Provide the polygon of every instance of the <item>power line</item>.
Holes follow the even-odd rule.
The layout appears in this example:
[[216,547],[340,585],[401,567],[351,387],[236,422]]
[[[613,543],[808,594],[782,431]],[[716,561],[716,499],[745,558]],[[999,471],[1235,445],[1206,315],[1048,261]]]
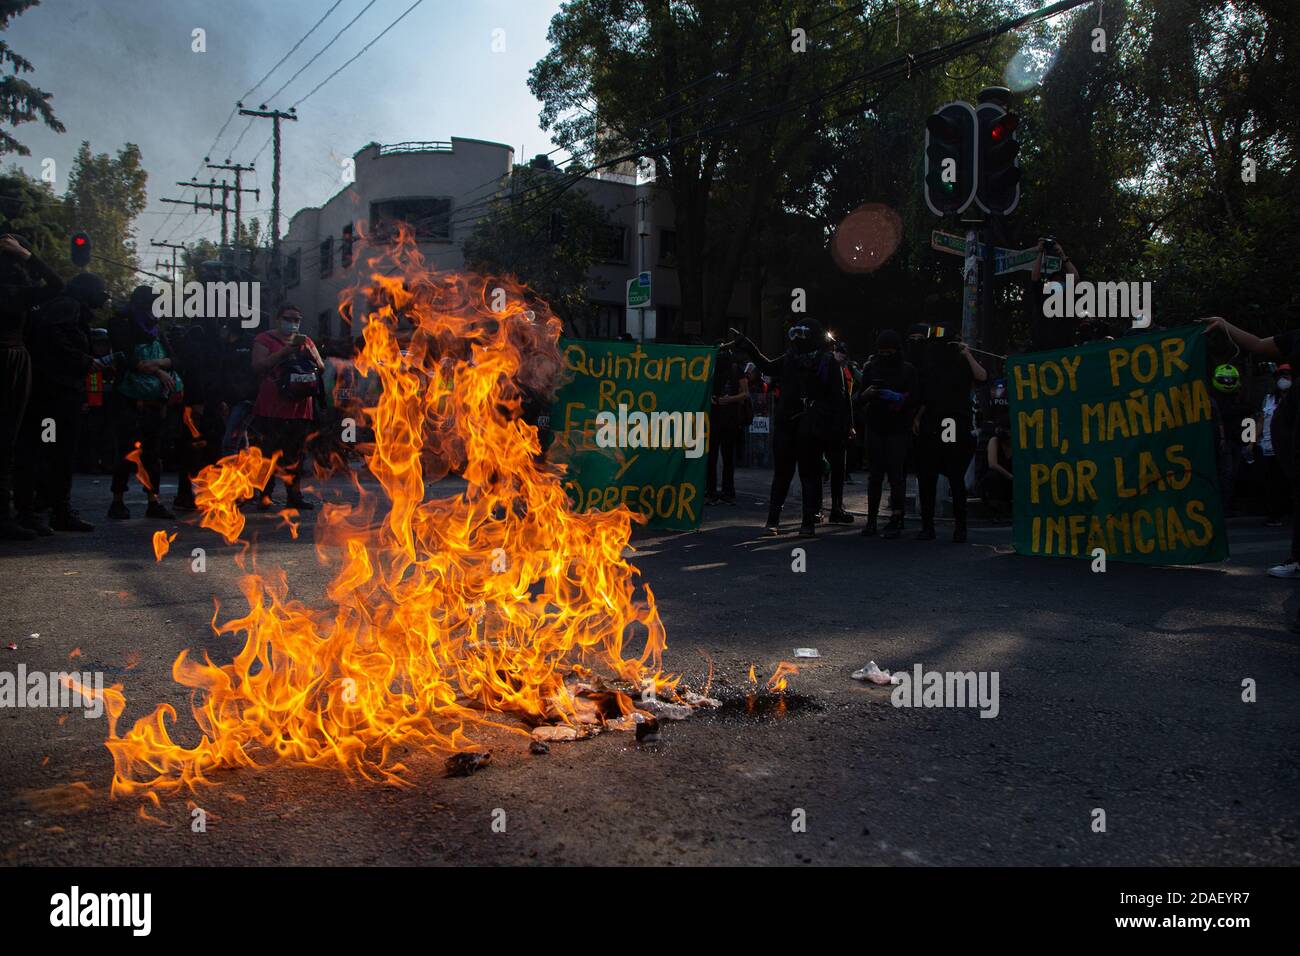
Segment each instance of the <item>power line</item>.
[[292,108],[295,108],[310,97],[339,73],[366,52],[388,32],[417,7],[422,4],[425,0],[417,0],[356,54],[330,74],[309,92],[294,103]]
[[373,6],[376,0],[370,0],[362,10],[355,15],[334,37],[276,91],[266,100],[268,104],[281,94],[285,88],[289,85],[318,59],[366,12]]

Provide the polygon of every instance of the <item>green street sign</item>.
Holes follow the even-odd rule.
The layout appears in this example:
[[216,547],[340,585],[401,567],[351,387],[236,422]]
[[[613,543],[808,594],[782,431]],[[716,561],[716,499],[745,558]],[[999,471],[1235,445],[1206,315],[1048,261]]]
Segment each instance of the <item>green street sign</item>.
[[646,308],[651,302],[651,272],[642,272],[635,278],[628,280],[626,290],[626,302],[627,308]]

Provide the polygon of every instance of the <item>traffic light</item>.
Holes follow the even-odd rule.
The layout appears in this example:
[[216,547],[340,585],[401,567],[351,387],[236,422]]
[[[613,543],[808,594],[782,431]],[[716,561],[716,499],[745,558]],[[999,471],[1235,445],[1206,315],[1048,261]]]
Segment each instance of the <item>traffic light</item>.
[[72,234],[70,238],[70,257],[73,264],[80,268],[85,269],[90,265],[92,244],[89,235],[81,230]]
[[1018,161],[1020,145],[1018,137],[1019,116],[1008,112],[997,103],[985,102],[978,107],[979,143],[978,169],[979,183],[976,200],[980,208],[991,214],[1008,214],[1016,208],[1019,202],[1021,172]]
[[976,117],[974,108],[968,103],[957,101],[942,106],[926,120],[924,190],[926,205],[937,215],[959,214],[967,209],[975,195],[978,169],[975,139]]

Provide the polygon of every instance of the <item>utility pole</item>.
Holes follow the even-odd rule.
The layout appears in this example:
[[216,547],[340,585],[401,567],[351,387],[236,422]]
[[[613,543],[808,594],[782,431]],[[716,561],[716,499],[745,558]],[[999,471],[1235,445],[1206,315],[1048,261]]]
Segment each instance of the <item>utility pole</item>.
[[242,187],[242,173],[255,170],[252,164],[245,166],[238,164],[214,164],[208,163],[207,168],[232,172],[235,180],[234,186],[229,188],[234,194],[235,227],[234,236],[234,245],[238,248],[241,242],[242,230],[242,213],[241,194],[245,192],[252,192],[260,202],[260,189],[246,189]]
[[[226,237],[226,214],[230,211],[224,202],[219,206],[212,203],[200,203],[196,198],[191,201],[171,199],[163,197],[159,202],[191,206],[196,213],[202,208],[214,213],[219,210],[222,214],[222,240],[224,245]],[[213,184],[187,183],[178,183],[178,185],[214,190],[222,187],[222,184]]]
[[239,109],[239,114],[254,117],[271,119],[273,123],[273,180],[272,184],[273,200],[271,232],[272,246],[272,268],[275,286],[275,303],[277,307],[283,299],[283,278],[280,260],[280,189],[281,167],[281,120],[297,120],[296,112],[292,109],[288,111],[268,110],[264,103],[259,110]]
[[[222,216],[221,225],[221,246],[224,247],[227,243],[228,234],[227,223],[227,183],[217,183],[214,179],[210,179],[209,183],[205,184],[194,181],[186,182],[176,182],[178,186],[197,189],[205,189],[209,191],[209,203],[207,208],[220,208]],[[216,207],[214,201],[215,193],[219,188],[222,192],[222,200],[220,207]]]
[[[171,261],[170,268],[172,281],[175,282],[179,274],[177,260],[177,251],[185,251],[186,247],[182,244],[177,244],[155,241],[151,241],[151,245],[154,247],[166,248],[171,250]],[[166,264],[157,262],[156,265],[161,266]]]

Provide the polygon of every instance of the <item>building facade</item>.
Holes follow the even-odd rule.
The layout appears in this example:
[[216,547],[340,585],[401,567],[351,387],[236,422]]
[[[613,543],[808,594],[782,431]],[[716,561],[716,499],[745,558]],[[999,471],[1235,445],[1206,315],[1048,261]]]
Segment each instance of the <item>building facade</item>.
[[[321,206],[304,208],[293,215],[282,243],[286,297],[303,311],[306,330],[319,339],[360,333],[347,327],[338,309],[364,281],[366,264],[360,236],[382,240],[395,221],[409,222],[430,268],[456,271],[464,268],[463,244],[509,179],[515,163],[514,149],[503,144],[454,137],[448,142],[427,142],[390,145],[368,144],[353,156],[354,179]],[[652,182],[639,182],[632,169],[590,176],[576,187],[607,211],[612,227],[602,241],[599,261],[591,268],[589,293],[595,319],[589,328],[569,332],[610,339],[626,332],[645,340],[666,339],[673,328],[678,339],[701,335],[698,323],[681,322],[672,198]],[[735,325],[750,329],[751,290],[743,283],[736,283],[729,312]],[[627,309],[627,283],[648,272],[652,297],[644,309]],[[358,301],[354,314],[365,314]]]

